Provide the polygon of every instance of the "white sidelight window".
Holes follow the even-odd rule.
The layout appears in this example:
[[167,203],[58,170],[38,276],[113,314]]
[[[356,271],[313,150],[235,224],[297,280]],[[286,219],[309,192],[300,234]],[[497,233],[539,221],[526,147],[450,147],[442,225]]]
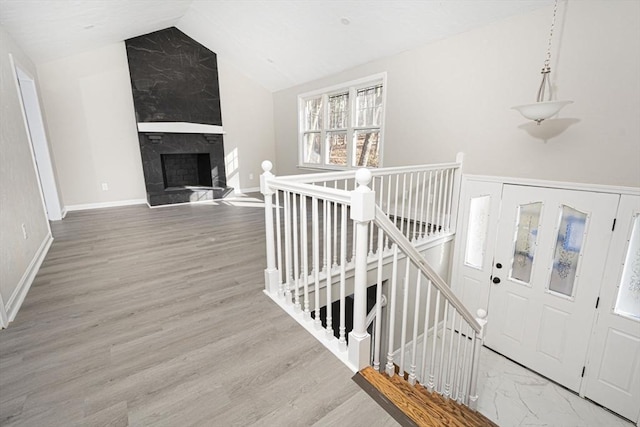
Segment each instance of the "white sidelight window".
[[381,157],[382,151],[386,80],[385,73],[300,95],[298,99],[299,157],[299,165],[303,167],[342,169],[361,167],[382,167]]

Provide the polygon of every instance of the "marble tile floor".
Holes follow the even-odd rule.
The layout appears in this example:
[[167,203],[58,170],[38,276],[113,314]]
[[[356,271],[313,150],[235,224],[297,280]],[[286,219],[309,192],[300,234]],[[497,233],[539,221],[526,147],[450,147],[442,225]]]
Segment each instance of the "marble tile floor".
[[486,348],[482,348],[480,362],[480,374],[478,380],[479,393],[478,410],[501,427],[532,426],[573,427],[633,427],[633,424],[622,418],[533,372]]

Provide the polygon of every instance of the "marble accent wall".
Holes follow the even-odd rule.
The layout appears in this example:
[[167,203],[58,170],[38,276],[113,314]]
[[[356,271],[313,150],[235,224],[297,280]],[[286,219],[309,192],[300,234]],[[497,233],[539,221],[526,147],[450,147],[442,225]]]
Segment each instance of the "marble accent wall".
[[[183,133],[194,131],[185,129],[184,123],[222,126],[216,54],[198,43],[172,26],[166,29],[127,40],[126,46],[137,123],[165,123],[168,127],[166,131],[159,132],[144,130],[138,133],[148,202],[151,206],[207,200],[221,198],[233,190],[226,185],[223,139],[221,134],[206,133],[211,131],[206,129],[201,133]],[[196,155],[200,160],[204,154],[209,156],[210,166],[198,166],[196,173],[200,179],[194,184],[192,178],[183,178],[187,171],[177,170],[172,176],[170,186],[163,172],[162,154],[183,154]],[[180,175],[180,179],[173,179]]]
[[217,62],[216,54],[184,34],[174,27],[126,40],[126,44],[137,122],[184,122],[222,125],[219,90]]

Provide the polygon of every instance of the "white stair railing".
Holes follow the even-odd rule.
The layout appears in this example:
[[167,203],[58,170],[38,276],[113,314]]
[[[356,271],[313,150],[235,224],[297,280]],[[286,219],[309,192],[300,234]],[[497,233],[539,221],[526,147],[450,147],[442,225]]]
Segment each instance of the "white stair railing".
[[[458,156],[456,163],[395,168],[277,177],[271,173],[272,163],[264,161],[260,187],[265,198],[267,266],[265,273],[265,292],[320,340],[354,371],[369,365],[392,376],[397,369],[413,384],[419,382],[431,390],[475,408],[478,361],[485,314],[477,321],[457,299],[448,286],[427,263],[419,251],[423,244],[452,236],[455,226],[462,157]],[[376,284],[374,340],[367,331],[367,286]],[[353,293],[353,318],[346,319],[347,295]],[[383,298],[389,301],[383,312]]]

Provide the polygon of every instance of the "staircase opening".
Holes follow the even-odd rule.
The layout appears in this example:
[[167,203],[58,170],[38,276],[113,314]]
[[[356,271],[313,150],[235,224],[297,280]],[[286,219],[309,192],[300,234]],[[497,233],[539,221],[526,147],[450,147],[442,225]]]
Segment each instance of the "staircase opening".
[[[349,339],[348,334],[353,330],[353,309],[354,303],[353,294],[352,294],[345,297],[345,331],[347,343]],[[331,304],[332,329],[334,337],[339,338],[340,301],[338,300]],[[367,313],[371,311],[375,305],[376,301],[376,293],[377,285],[375,284],[367,287]],[[320,308],[320,318],[323,328],[326,328],[327,324],[327,307],[326,305]],[[370,334],[373,334],[373,322],[367,329]],[[311,317],[315,320],[315,312],[311,312]]]

